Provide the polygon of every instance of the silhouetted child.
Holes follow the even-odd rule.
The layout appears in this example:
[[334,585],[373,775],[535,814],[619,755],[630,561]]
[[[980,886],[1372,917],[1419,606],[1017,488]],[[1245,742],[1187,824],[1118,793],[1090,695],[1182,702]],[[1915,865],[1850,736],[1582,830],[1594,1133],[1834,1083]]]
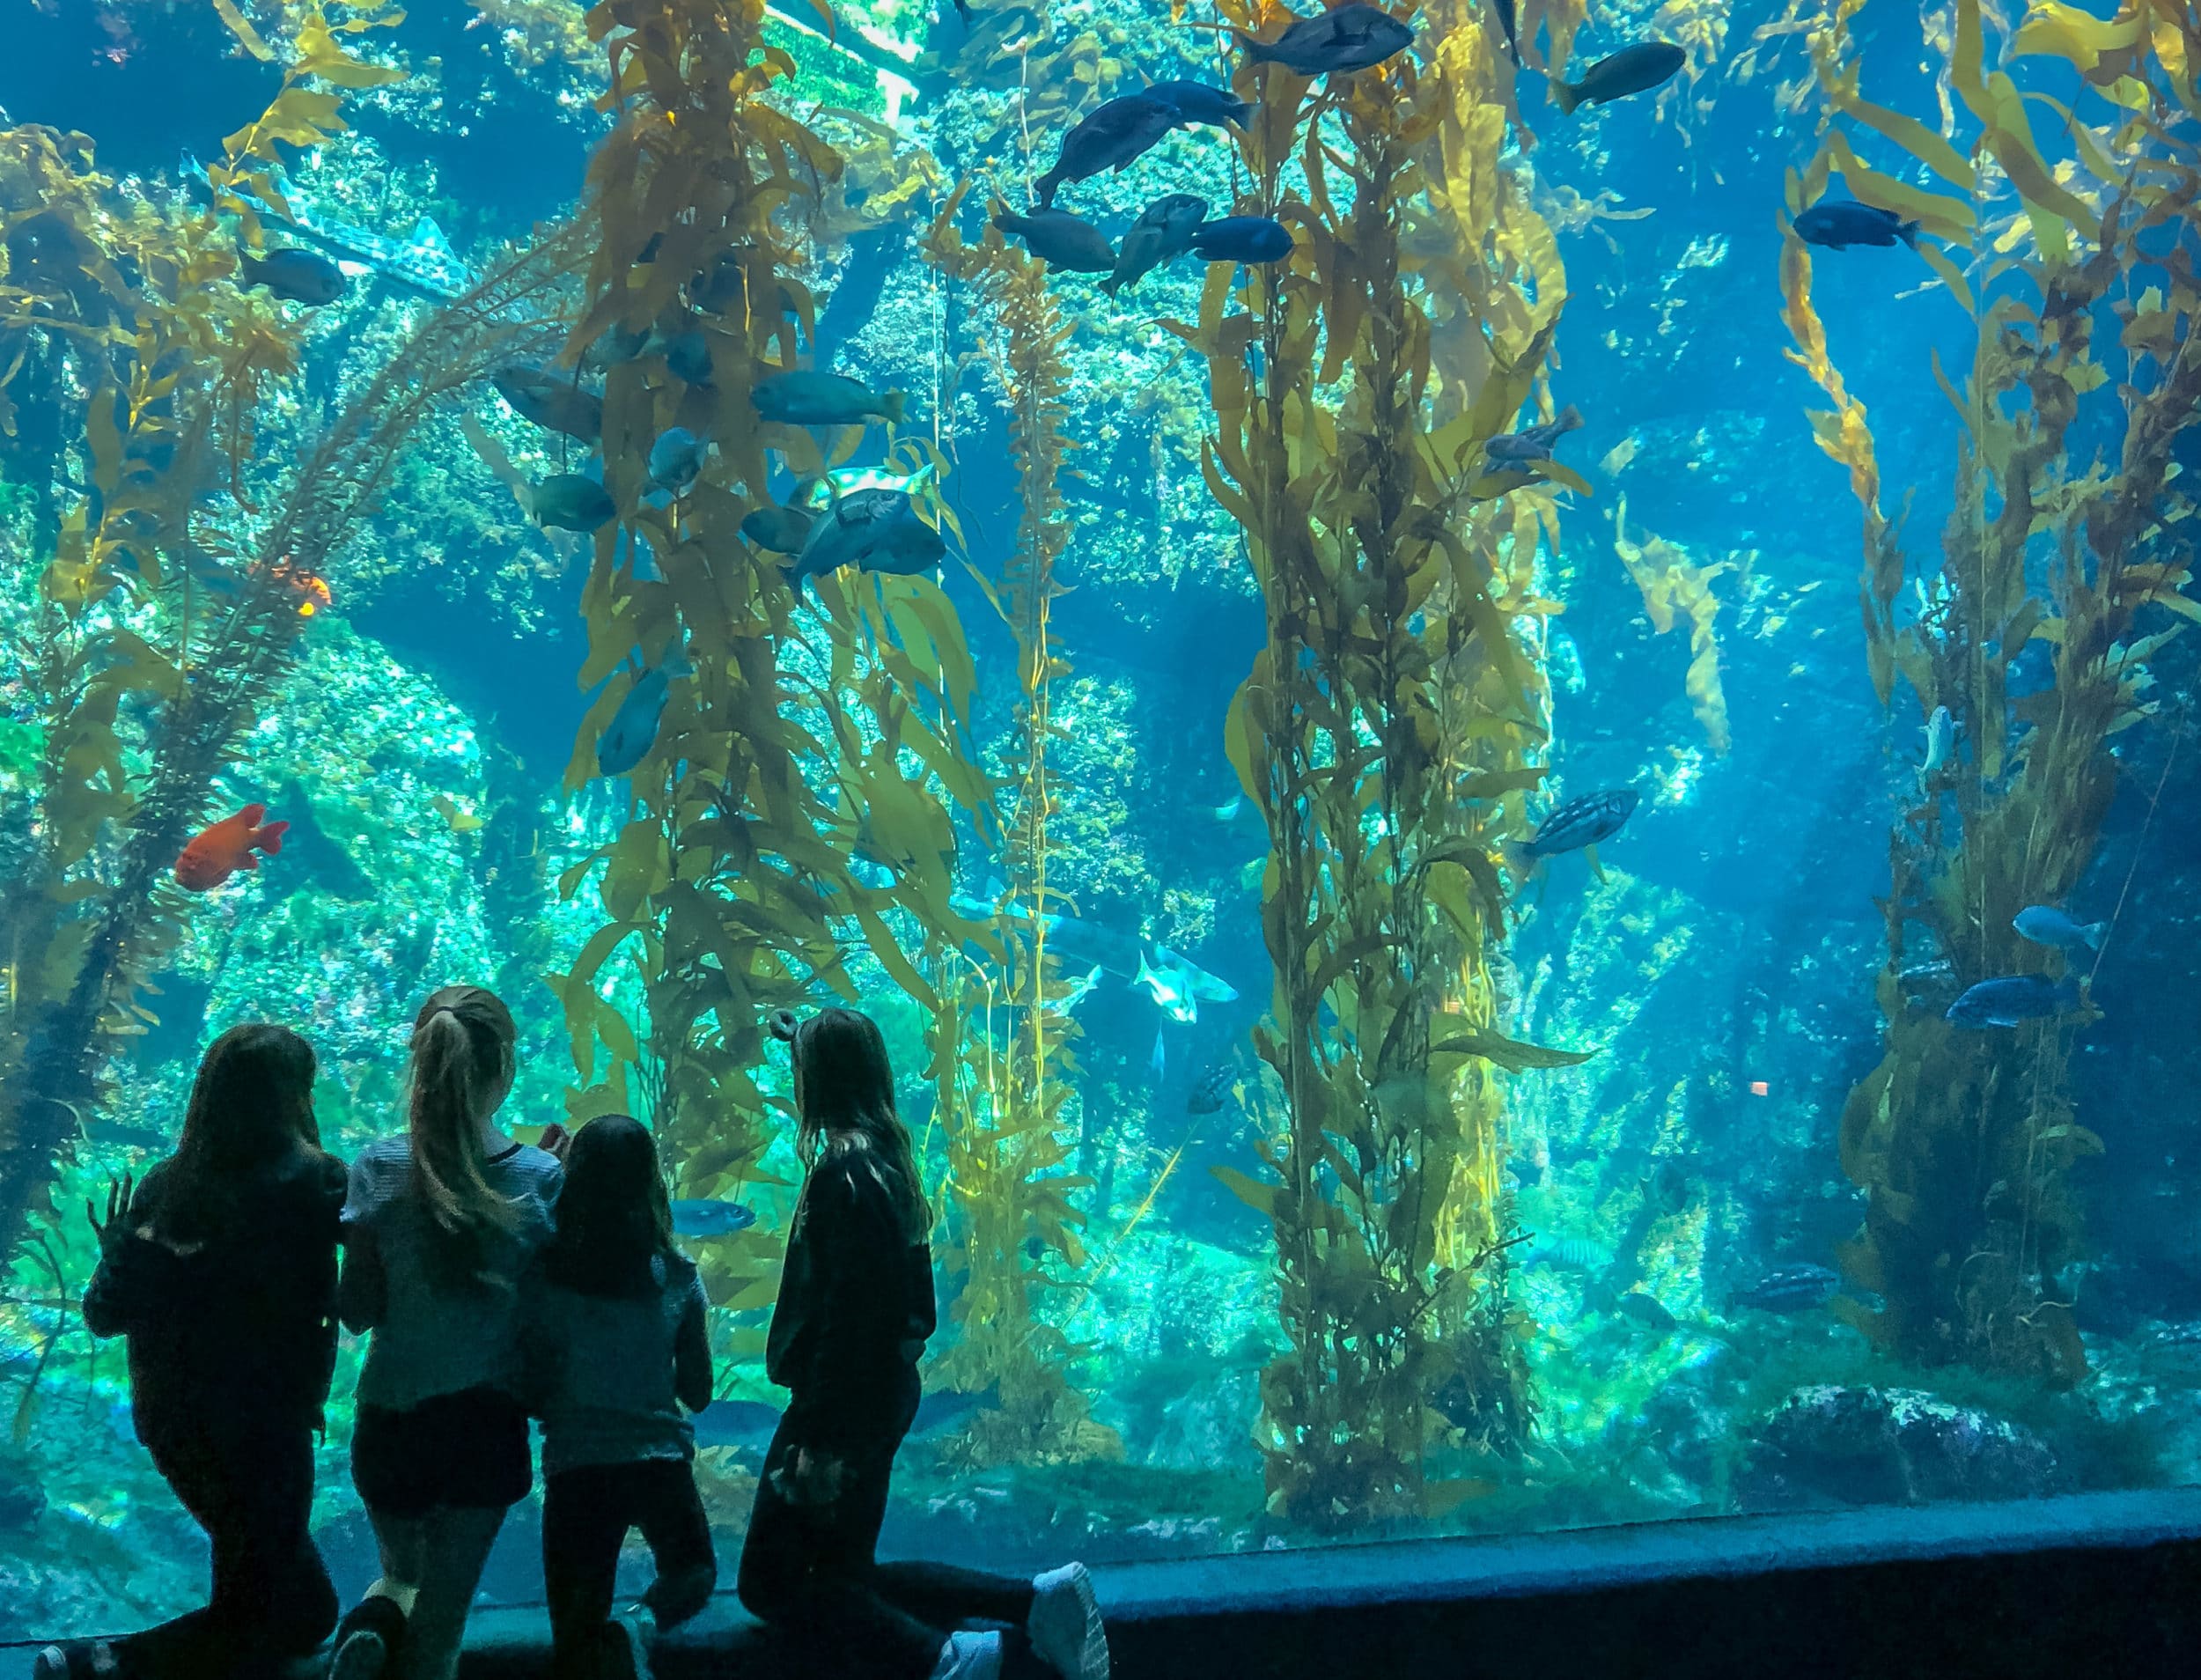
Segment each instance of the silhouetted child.
[[[988,1680],[1043,1662],[1071,1680],[1107,1680],[1109,1657],[1097,1602],[1083,1566],[1073,1564],[1028,1582],[938,1564],[875,1562],[894,1455],[915,1417],[922,1390],[917,1364],[936,1322],[927,1206],[919,1184],[911,1139],[894,1107],[893,1073],[879,1028],[867,1016],[835,1007],[799,1024],[783,1014],[773,1030],[791,1043],[799,1153],[809,1169],[797,1207],[767,1349],[767,1374],[792,1395],[767,1455],[739,1570],[741,1601],[818,1662],[810,1673],[880,1675],[894,1680]],[[971,1619],[1008,1624],[1007,1632],[954,1631]]]
[[313,1445],[329,1388],[336,1342],[336,1255],[345,1175],[342,1164],[320,1151],[312,1101],[316,1057],[305,1040],[277,1025],[232,1027],[210,1045],[199,1069],[176,1151],[136,1186],[111,1186],[106,1223],[88,1206],[103,1252],[84,1305],[93,1334],[127,1336],[135,1427],[158,1468],[212,1543],[212,1594],[207,1608],[122,1640],[41,1653],[38,1676],[105,1672],[225,1677],[313,1654],[336,1623],[337,1597],[308,1531],[313,1490]]
[[[524,1390],[542,1426],[544,1567],[558,1680],[585,1680],[600,1674],[645,1680],[655,1630],[694,1616],[708,1601],[717,1578],[710,1532],[693,1475],[694,1433],[686,1415],[709,1404],[713,1388],[703,1286],[695,1266],[674,1249],[670,1207],[651,1132],[629,1116],[604,1116],[584,1125],[569,1146],[556,1233],[522,1286],[520,1336]],[[629,1529],[640,1530],[654,1557],[657,1578],[638,1604],[612,1618],[619,1551]]]
[[483,988],[456,984],[430,995],[411,1029],[408,1131],[372,1143],[354,1163],[345,1213],[347,1249],[339,1299],[345,1324],[370,1335],[358,1386],[351,1473],[376,1537],[383,1573],[341,1626],[331,1672],[339,1680],[364,1680],[393,1671],[403,1680],[451,1680],[480,1578],[508,1507],[528,1495],[534,1477],[526,1413],[518,1396],[517,1284],[549,1234],[563,1170],[552,1154],[508,1138],[495,1118],[514,1080],[516,1030],[506,1006]]

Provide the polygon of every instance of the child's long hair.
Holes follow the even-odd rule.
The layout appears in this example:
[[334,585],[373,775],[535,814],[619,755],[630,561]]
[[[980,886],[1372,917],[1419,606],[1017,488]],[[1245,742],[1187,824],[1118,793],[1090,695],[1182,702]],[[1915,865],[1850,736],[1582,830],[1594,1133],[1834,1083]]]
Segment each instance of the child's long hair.
[[511,1013],[494,994],[480,987],[453,984],[431,993],[416,1017],[412,1035],[409,1122],[415,1189],[429,1213],[437,1238],[430,1256],[449,1282],[482,1279],[490,1275],[493,1249],[516,1227],[516,1209],[488,1183],[482,1122],[502,1101],[514,1074],[516,1029]]
[[565,1179],[557,1206],[556,1231],[542,1256],[545,1272],[551,1281],[582,1293],[602,1296],[646,1296],[658,1288],[652,1262],[674,1254],[670,1206],[652,1136],[640,1122],[625,1115],[606,1115],[590,1121],[575,1135],[565,1159]]
[[252,1179],[270,1175],[302,1153],[321,1153],[312,1096],[317,1059],[308,1042],[286,1028],[267,1022],[231,1027],[212,1043],[200,1063],[161,1207],[162,1234],[180,1242],[196,1242],[233,1223]]
[[797,1152],[806,1166],[813,1166],[827,1147],[866,1146],[872,1168],[889,1192],[910,1243],[926,1240],[932,1219],[919,1181],[911,1137],[895,1109],[894,1076],[883,1037],[874,1021],[858,1012],[830,1006],[794,1028],[791,1041],[796,1100],[799,1113]]

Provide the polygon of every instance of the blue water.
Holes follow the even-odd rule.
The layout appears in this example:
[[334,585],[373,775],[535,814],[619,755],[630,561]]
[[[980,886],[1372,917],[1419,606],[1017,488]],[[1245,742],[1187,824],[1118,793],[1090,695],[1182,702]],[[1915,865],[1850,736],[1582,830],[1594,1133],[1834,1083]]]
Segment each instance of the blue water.
[[[1669,94],[1561,116],[1531,64],[1505,158],[1524,199],[1557,224],[1567,299],[1548,387],[1586,424],[1557,447],[1594,493],[1564,497],[1535,587],[1564,607],[1540,671],[1551,691],[1550,771],[1518,815],[1520,838],[1564,797],[1633,787],[1643,801],[1594,866],[1572,852],[1515,883],[1513,925],[1489,948],[1501,1028],[1597,1057],[1508,1079],[1494,1181],[1518,1238],[1502,1276],[1532,1419],[1490,1435],[1467,1423],[1439,1374],[1423,1467],[1469,1495],[1340,1518],[1270,1499],[1261,1369],[1288,1350],[1276,1234],[1223,1173],[1273,1183],[1283,1083],[1255,1058],[1275,1011],[1257,871],[1270,840],[1224,752],[1231,700],[1272,631],[1240,536],[1200,486],[1199,444],[1213,423],[1198,355],[1154,322],[1194,320],[1205,270],[1189,259],[1104,300],[1088,276],[1049,281],[1071,327],[1051,882],[1079,917],[1154,960],[1165,946],[1236,994],[1169,1015],[1128,973],[1110,973],[1076,1008],[1071,1094],[1043,1178],[1064,1176],[1076,1242],[1019,1226],[1046,1378],[1079,1396],[1099,1434],[1045,1450],[1002,1447],[990,1404],[929,1427],[905,1449],[887,1548],[1035,1566],[1068,1551],[1100,1557],[2151,1485],[2192,1478],[2200,1426],[2191,965],[2201,757],[2184,739],[2194,654],[2183,641],[2155,654],[2157,709],[2115,738],[2116,788],[2070,904],[2082,921],[2114,918],[2110,951],[2071,1043],[2075,1119],[2101,1140],[2065,1181],[2082,1235],[2034,1297],[2069,1304],[2088,1357],[2075,1389],[1950,1351],[1877,1350],[1829,1302],[1879,1301],[1844,1249],[1867,1193],[1844,1171],[1837,1124],[1852,1087],[1881,1061],[1889,829],[1918,786],[1923,717],[1914,695],[1874,700],[1857,606],[1859,512],[1804,413],[1823,396],[1784,354],[1783,172],[1817,143],[1803,40],[1774,7],[1597,7],[1575,46],[1572,72],[1697,17],[1725,18],[1724,46]],[[574,1079],[559,975],[603,918],[597,876],[558,878],[621,828],[631,789],[593,775],[583,539],[552,541],[485,465],[458,423],[464,413],[529,477],[585,469],[592,453],[526,424],[479,382],[439,404],[411,437],[370,520],[330,557],[296,667],[203,792],[202,815],[301,797],[326,849],[299,846],[208,896],[178,901],[143,1031],[101,1042],[97,1095],[0,1168],[35,1212],[0,1298],[0,1639],[123,1626],[193,1602],[204,1547],[131,1436],[120,1349],[93,1343],[70,1308],[97,1257],[75,1208],[123,1170],[141,1171],[172,1145],[197,1051],[222,1028],[261,1014],[315,1040],[324,1141],[340,1154],[399,1124],[404,1034],[421,995],[458,979],[503,991],[522,1023],[522,1075],[505,1118],[523,1132],[564,1116]],[[1002,340],[968,287],[940,281],[917,243],[956,181],[1020,197],[1027,122],[1036,168],[1096,99],[1061,85],[1019,94],[1007,61],[905,65],[907,87],[878,79],[881,54],[954,58],[964,25],[915,8],[843,6],[863,58],[778,19],[767,35],[804,69],[773,97],[850,149],[884,144],[923,183],[883,213],[859,207],[795,272],[818,295],[808,360],[911,400],[905,436],[939,441],[941,499],[961,529],[938,575],[981,676],[965,750],[1009,775],[1017,646],[976,580],[1012,563],[1020,483],[990,358]],[[329,217],[401,242],[426,217],[475,269],[571,213],[614,116],[594,108],[603,70],[577,5],[427,0],[365,50],[409,72],[345,99],[350,131],[285,154]],[[33,124],[97,149],[87,188],[110,215],[195,215],[179,158],[217,156],[276,92],[286,50],[283,7],[244,0],[278,63],[259,63],[210,7],[79,0],[26,13],[0,61],[0,205],[11,218],[7,282],[37,294],[22,221],[44,187],[23,172]],[[34,1055],[18,963],[51,903],[39,876],[58,796],[40,766],[54,719],[73,702],[37,665],[43,571],[70,507],[96,497],[86,394],[103,366],[54,321],[0,324],[0,366],[24,354],[1,446],[0,938],[11,940],[2,1070]],[[1866,403],[1912,578],[1936,565],[1952,501],[1958,420],[1930,372],[1969,365],[1972,327],[1918,255],[1900,247],[1815,252],[1814,299],[1848,387]],[[212,528],[250,534],[282,504],[288,473],[436,302],[355,263],[346,297],[276,310],[300,344],[300,368],[264,392],[239,503],[212,472],[188,500]],[[935,1389],[976,1389],[957,1258],[974,1208],[955,1179],[920,1011],[839,929],[863,1000],[886,1024],[942,1224]],[[1211,73],[1206,18],[1159,6],[1056,5],[1028,63],[1096,33],[1109,90]],[[1696,716],[1687,624],[1657,634],[1615,545],[1673,543],[1692,564],[1722,564],[1713,639],[1732,743],[1717,752]],[[1211,129],[1064,198],[1119,232],[1143,203],[1170,190],[1202,191],[1220,212],[1234,179],[1230,142]],[[1873,11],[1855,36],[1874,99],[1938,124],[1937,49],[1910,14]],[[322,1458],[317,1531],[347,1592],[374,1573],[364,1519],[350,1492],[349,1344]],[[757,1349],[769,1292],[714,1314],[728,1402],[776,1405]],[[756,1443],[711,1448],[702,1485],[729,1570],[746,1521]],[[541,1589],[532,1505],[518,1509],[483,1585],[496,1600]],[[713,1255],[776,1259],[789,1196],[769,1183],[741,1191],[758,1216]],[[95,603],[92,628],[129,622],[158,646],[183,634],[174,592]],[[158,703],[126,701],[115,726],[134,792],[149,791]],[[2114,459],[2123,424],[2115,402],[2090,401],[2067,439],[2075,476],[2096,451]],[[126,817],[70,861],[97,903],[114,888]],[[604,971],[611,1005],[647,1039],[645,989],[664,973]],[[966,820],[957,889],[983,899],[1002,866]],[[1774,1312],[1741,1303],[1784,1269],[1824,1276]],[[666,1110],[683,1175],[719,1117]],[[1239,1076],[1214,1111],[1188,1099],[1218,1064]],[[783,1115],[755,1119],[791,1182]],[[1931,184],[1869,136],[1860,150],[1914,184]],[[2015,691],[2050,682],[2046,653],[2021,661]],[[2029,67],[2032,90],[2071,94],[2072,78]],[[869,430],[855,459],[876,464],[886,438]]]

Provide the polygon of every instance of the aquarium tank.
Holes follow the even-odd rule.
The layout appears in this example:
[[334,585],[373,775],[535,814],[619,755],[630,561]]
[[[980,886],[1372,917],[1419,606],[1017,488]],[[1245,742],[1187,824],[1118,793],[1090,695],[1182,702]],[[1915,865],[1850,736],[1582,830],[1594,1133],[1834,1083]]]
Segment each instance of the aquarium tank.
[[[240,1021],[287,1022],[318,1050],[320,1135],[341,1156],[400,1126],[409,1024],[437,985],[491,986],[522,1023],[514,1134],[625,1111],[654,1128],[710,1298],[718,1399],[699,1421],[701,1482],[729,1574],[777,1409],[762,1354],[800,1168],[777,1011],[853,1005],[885,1029],[932,1205],[939,1318],[885,1544],[1009,1567],[2182,1484],[2201,1477],[2201,1184],[2195,486],[2201,464],[2201,8],[2183,0],[36,0],[13,10],[0,100],[0,1639],[114,1631],[197,1603],[204,1545],[136,1441],[122,1350],[84,1329],[92,1203],[173,1148],[199,1051]],[[347,1464],[359,1348],[346,1339],[320,1453],[316,1536],[348,1592],[374,1572]],[[535,1517],[519,1507],[483,1585],[492,1601],[540,1598]]]

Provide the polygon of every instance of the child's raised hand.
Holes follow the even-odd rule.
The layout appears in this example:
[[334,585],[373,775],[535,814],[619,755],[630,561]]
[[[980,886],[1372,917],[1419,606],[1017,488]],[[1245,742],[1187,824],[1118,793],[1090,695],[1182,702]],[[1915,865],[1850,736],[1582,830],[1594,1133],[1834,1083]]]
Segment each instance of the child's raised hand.
[[111,1231],[129,1211],[134,1192],[134,1180],[127,1171],[119,1183],[112,1178],[108,1180],[107,1219],[102,1222],[94,1202],[88,1197],[85,1205],[87,1218],[97,1237],[104,1242]]

